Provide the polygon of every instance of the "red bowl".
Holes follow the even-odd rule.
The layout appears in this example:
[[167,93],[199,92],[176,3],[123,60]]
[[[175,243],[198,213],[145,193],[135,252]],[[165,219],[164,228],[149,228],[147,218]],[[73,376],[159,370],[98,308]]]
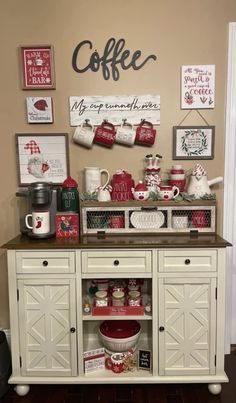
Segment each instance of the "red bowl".
[[140,330],[140,325],[137,321],[133,320],[108,320],[103,322],[102,322],[100,326],[100,332],[105,336],[117,339],[121,339],[131,337],[137,334]]

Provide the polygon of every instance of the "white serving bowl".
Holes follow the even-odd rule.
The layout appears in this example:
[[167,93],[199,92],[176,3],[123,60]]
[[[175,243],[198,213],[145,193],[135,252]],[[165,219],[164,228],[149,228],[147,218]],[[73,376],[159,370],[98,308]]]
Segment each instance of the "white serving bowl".
[[[99,333],[102,343],[106,349],[112,352],[125,352],[129,350],[130,349],[135,348],[138,342],[140,334],[141,334],[141,327],[137,321],[137,324],[134,331],[137,332],[128,337],[118,337],[110,337],[102,333],[102,326],[104,322],[100,325],[99,329]],[[115,322],[117,323],[117,327],[119,327],[119,323],[124,322],[125,321],[114,321]],[[124,334],[118,330],[117,335],[121,334],[121,336]],[[113,334],[114,332],[114,327],[113,329]],[[113,322],[113,321],[109,321],[109,322]],[[127,323],[130,321],[126,321]]]

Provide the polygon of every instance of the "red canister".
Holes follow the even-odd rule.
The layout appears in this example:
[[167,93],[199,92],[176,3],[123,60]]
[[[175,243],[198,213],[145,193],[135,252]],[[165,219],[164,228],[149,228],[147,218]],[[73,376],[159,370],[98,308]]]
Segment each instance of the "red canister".
[[111,197],[112,200],[121,201],[133,200],[132,188],[135,186],[134,181],[129,173],[124,170],[118,170],[113,176],[111,183],[112,188]]

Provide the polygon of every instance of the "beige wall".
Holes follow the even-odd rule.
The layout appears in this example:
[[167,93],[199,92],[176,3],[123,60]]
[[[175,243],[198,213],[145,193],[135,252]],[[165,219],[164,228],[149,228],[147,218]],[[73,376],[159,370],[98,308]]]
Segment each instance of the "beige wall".
[[[0,174],[1,181],[0,202],[0,245],[19,233],[19,209],[15,194],[17,187],[15,133],[45,133],[68,132],[70,139],[70,167],[72,176],[79,180],[79,186],[82,191],[83,166],[90,165],[105,167],[113,174],[116,169],[125,168],[130,172],[136,181],[141,178],[144,164],[143,159],[148,150],[143,147],[134,147],[130,149],[117,145],[110,151],[94,145],[93,150],[87,150],[71,143],[73,131],[69,124],[68,97],[72,95],[99,95],[158,94],[161,98],[161,125],[157,128],[158,134],[155,145],[151,151],[163,155],[161,164],[163,177],[172,164],[172,127],[179,124],[186,114],[180,107],[180,66],[186,64],[216,64],[216,100],[214,109],[202,112],[209,124],[216,126],[215,159],[203,162],[210,178],[224,174],[224,127],[226,74],[227,68],[227,35],[228,23],[236,20],[236,0],[147,0],[121,0],[117,1],[105,0],[32,0],[1,0],[0,11],[1,62],[0,77],[1,94],[0,101],[1,121],[0,138],[1,143]],[[91,40],[95,48],[101,53],[109,37],[124,38],[128,49],[134,51],[138,49],[142,50],[143,55],[156,54],[158,58],[157,62],[150,62],[142,69],[135,72],[133,70],[121,71],[120,81],[104,81],[101,72],[95,73],[89,72],[79,75],[72,70],[71,63],[72,53],[76,45],[85,38]],[[53,44],[55,50],[56,90],[48,91],[22,91],[20,84],[20,73],[18,55],[18,46],[32,44]],[[26,121],[25,97],[38,96],[53,96],[55,124],[29,126]],[[0,257],[0,326],[8,327],[8,313],[6,255],[3,250]],[[222,231],[222,216],[223,184],[216,186],[218,205],[218,231]],[[205,124],[194,110],[184,123],[193,125]],[[195,165],[194,161],[182,161],[183,168],[190,169]]]

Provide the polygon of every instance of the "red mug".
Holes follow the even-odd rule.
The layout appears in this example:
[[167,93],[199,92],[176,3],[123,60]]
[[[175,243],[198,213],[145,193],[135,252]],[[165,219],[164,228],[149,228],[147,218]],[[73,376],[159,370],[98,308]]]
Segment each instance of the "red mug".
[[124,228],[125,224],[124,226],[124,216],[116,215],[112,215],[109,220],[109,227],[112,228]]
[[194,227],[207,227],[207,223],[206,212],[202,210],[192,211],[192,223]]
[[114,143],[116,134],[114,125],[110,123],[107,121],[103,121],[103,123],[99,126],[97,128],[95,132],[94,141],[94,142],[107,147],[112,147],[112,146]]
[[111,369],[114,373],[120,373],[124,371],[124,363],[123,359],[124,357],[123,353],[115,353],[111,355],[111,357],[106,358],[105,362],[105,366],[107,369]]
[[135,143],[138,144],[142,145],[151,146],[153,145],[155,141],[156,131],[153,127],[152,123],[147,121],[143,120],[137,128],[136,131]]

